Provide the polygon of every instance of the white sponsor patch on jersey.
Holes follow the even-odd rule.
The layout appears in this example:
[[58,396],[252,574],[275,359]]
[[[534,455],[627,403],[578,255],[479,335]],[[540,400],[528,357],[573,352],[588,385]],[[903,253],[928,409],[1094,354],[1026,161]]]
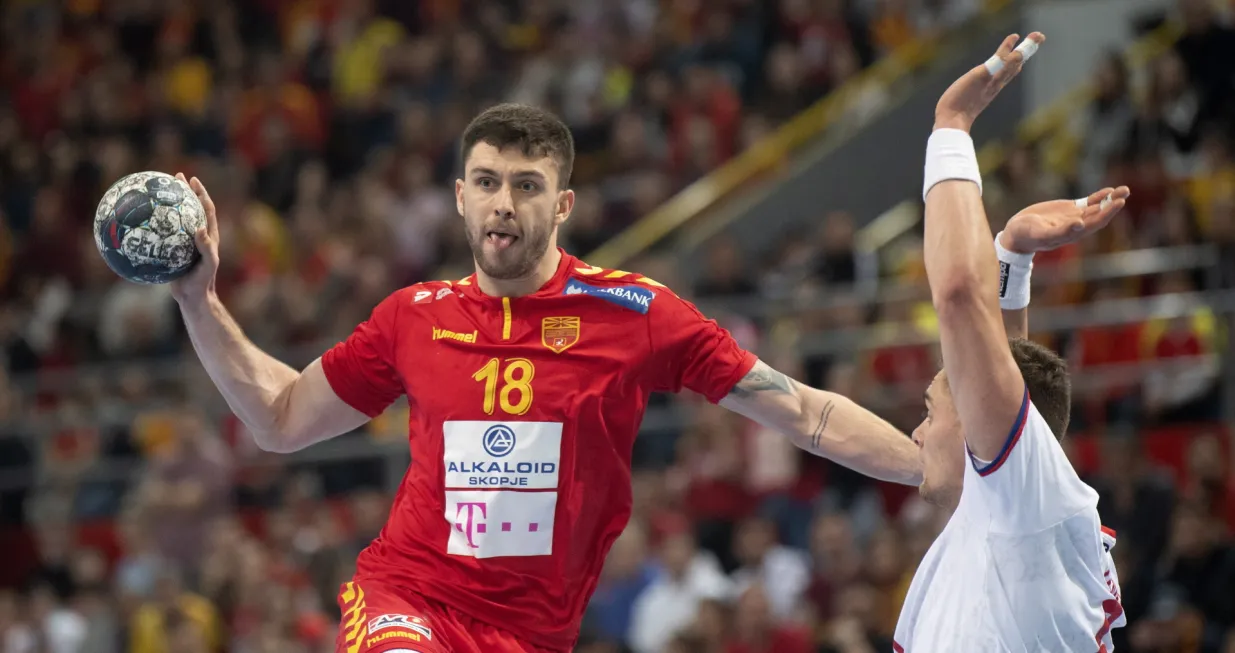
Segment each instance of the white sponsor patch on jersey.
[[558,422],[498,421],[448,421],[443,424],[443,462],[445,474],[445,518],[450,527],[447,553],[478,558],[551,555],[562,442],[562,424]]
[[518,422],[448,421],[443,424],[444,444],[445,488],[485,488],[554,489],[558,487],[562,429],[562,424],[554,422]]
[[534,556],[551,555],[557,492],[533,492],[469,490],[465,491],[446,491],[445,517],[451,527],[447,550],[448,554],[484,558],[507,556]]

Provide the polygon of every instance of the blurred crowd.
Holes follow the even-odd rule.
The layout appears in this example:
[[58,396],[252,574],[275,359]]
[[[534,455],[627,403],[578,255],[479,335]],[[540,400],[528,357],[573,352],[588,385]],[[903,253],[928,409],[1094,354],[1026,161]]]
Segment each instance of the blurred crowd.
[[240,2],[121,0],[105,2],[23,0],[4,4],[2,68],[6,102],[0,108],[0,164],[6,180],[2,193],[4,330],[11,373],[84,363],[175,355],[183,350],[166,291],[119,284],[91,251],[89,221],[102,190],[129,171],[152,169],[200,176],[219,208],[224,241],[220,291],[247,332],[258,342],[294,345],[346,333],[389,289],[425,279],[463,276],[471,265],[449,188],[458,170],[456,136],[478,110],[503,99],[551,107],[572,126],[579,151],[572,183],[579,194],[569,244],[583,254],[855,74],[871,61],[917,35],[938,32],[973,15],[973,0],[856,1],[460,0],[267,0]]
[[[167,289],[120,284],[93,250],[88,224],[101,190],[128,171],[151,169],[201,176],[219,207],[224,242],[219,291],[249,336],[294,362],[306,362],[360,321],[392,289],[425,278],[461,278],[471,266],[448,188],[457,168],[454,137],[479,108],[504,99],[551,106],[572,125],[580,152],[573,183],[579,199],[563,244],[581,256],[900,44],[959,25],[977,13],[978,0],[428,0],[416,2],[365,0],[10,0],[0,13],[0,344],[0,546],[22,564],[0,564],[0,653],[332,652],[338,588],[387,515],[406,420],[396,409],[347,441],[368,456],[333,462],[294,460],[257,451],[194,364],[180,365],[186,343]],[[646,435],[637,443],[632,524],[613,547],[578,649],[592,653],[768,653],[885,651],[909,577],[945,518],[908,489],[878,484],[797,451],[778,436],[703,402],[658,398]],[[1066,354],[1079,373],[1069,454],[1101,495],[1103,520],[1121,534],[1116,549],[1130,626],[1116,631],[1117,648],[1147,653],[1235,653],[1235,499],[1231,436],[1220,424],[1224,316],[1203,308],[1176,319],[1102,324],[1034,335]],[[1096,98],[1069,128],[1041,142],[1015,146],[986,183],[994,229],[1021,207],[1110,185],[1132,185],[1134,201],[1100,237],[1036,258],[1034,311],[1169,294],[1231,289],[1235,278],[1235,30],[1204,0],[1179,0],[1183,39],[1141,71],[1113,52],[1095,71]],[[856,229],[869,218],[836,210],[758,262],[723,237],[710,244],[704,274],[690,284],[671,261],[652,257],[632,266],[692,296],[776,368],[869,405],[907,432],[919,421],[921,393],[938,364],[917,234],[880,265],[881,284],[918,290],[874,305],[854,289],[866,264],[854,251]],[[1202,244],[1219,248],[1217,265],[1082,284],[1072,276],[1081,262],[1107,253]],[[753,295],[829,301],[829,307],[771,316],[725,302]],[[808,347],[812,335],[861,330],[858,347]]]

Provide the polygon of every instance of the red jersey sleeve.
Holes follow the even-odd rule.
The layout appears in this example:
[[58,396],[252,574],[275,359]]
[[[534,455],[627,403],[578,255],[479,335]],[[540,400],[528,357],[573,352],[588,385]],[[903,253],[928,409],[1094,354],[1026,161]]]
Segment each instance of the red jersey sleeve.
[[322,367],[327,379],[337,396],[350,406],[371,417],[376,417],[406,391],[395,364],[394,344],[397,340],[397,320],[399,308],[403,301],[400,293],[395,293],[384,300],[374,309],[369,319],[361,323],[346,340],[334,346],[322,356]]
[[653,391],[678,392],[684,387],[701,394],[712,403],[718,403],[752,369],[757,359],[755,355],[743,349],[729,332],[713,320],[706,318],[694,305],[670,292],[660,291],[649,312],[653,362],[651,367]]

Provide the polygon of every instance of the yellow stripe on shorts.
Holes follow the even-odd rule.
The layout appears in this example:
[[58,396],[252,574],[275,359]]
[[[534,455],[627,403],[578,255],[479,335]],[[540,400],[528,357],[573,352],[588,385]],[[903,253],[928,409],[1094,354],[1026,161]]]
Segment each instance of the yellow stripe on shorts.
[[357,653],[367,633],[367,623],[365,615],[365,603],[363,589],[351,582],[347,582],[342,597],[345,604],[350,604],[349,608],[344,612],[342,628],[348,631],[345,635],[344,642],[348,653]]

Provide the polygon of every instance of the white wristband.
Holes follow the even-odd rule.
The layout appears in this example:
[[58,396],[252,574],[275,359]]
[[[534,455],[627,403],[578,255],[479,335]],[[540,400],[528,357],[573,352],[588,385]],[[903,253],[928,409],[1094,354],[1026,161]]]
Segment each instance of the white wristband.
[[994,243],[1000,267],[1000,284],[999,291],[1000,305],[1003,310],[1018,310],[1027,307],[1030,302],[1030,283],[1034,253],[1018,253],[1008,250],[1001,245],[999,237],[1001,233],[995,237]]
[[953,129],[936,129],[928,139],[924,172],[923,201],[934,185],[946,180],[967,180],[977,184],[980,194],[982,190],[982,182],[974,145],[971,136],[963,130]]

